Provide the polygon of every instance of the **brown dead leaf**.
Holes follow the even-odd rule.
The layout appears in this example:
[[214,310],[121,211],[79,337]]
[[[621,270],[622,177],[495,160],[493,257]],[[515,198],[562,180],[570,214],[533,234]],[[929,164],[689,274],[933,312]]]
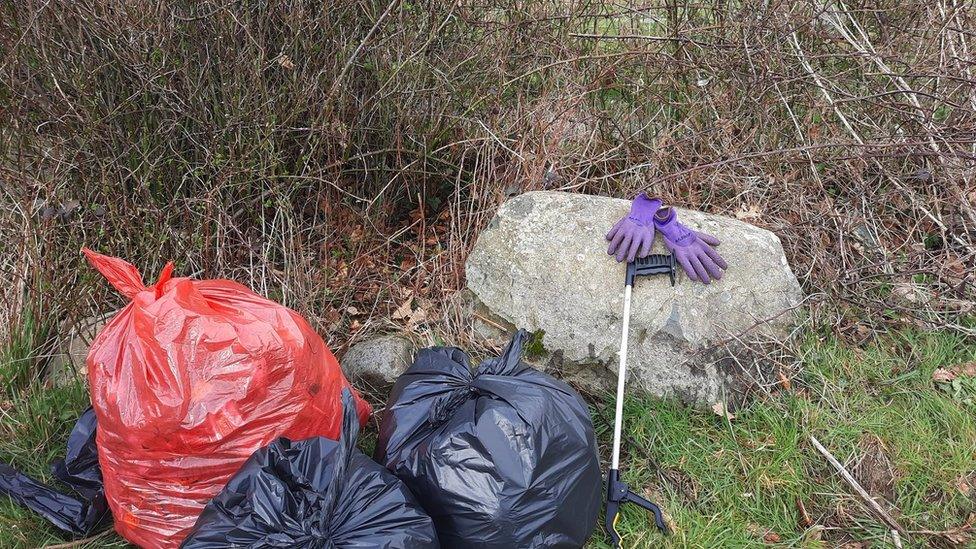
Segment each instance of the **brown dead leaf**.
[[789,391],[792,389],[792,384],[790,379],[780,370],[778,370],[777,373],[778,380],[780,385],[784,390]]
[[282,54],[277,58],[277,63],[282,67],[289,70],[294,69],[295,65],[288,55]]
[[781,542],[781,537],[776,533],[771,531],[767,533],[763,538],[766,543],[773,544]]
[[976,377],[976,361],[971,361],[954,365],[947,368],[938,368],[933,372],[932,377],[933,381],[947,383],[952,381],[958,377]]
[[957,489],[962,495],[967,497],[971,495],[973,491],[973,487],[970,483],[970,479],[965,475],[963,475],[956,479],[954,483]]
[[418,324],[426,320],[427,316],[426,311],[422,308],[418,307],[417,309],[412,312],[407,320],[407,324],[409,328],[413,328]]
[[728,411],[724,403],[720,401],[713,404],[712,409],[715,414],[728,420],[729,421],[735,419],[735,415]]
[[413,296],[411,295],[392,313],[391,318],[395,320],[400,320],[408,318],[412,315],[413,311],[412,308]]
[[955,365],[950,369],[958,375],[956,376],[972,377],[976,377],[976,361],[972,361],[971,362],[961,363]]
[[950,382],[956,378],[956,374],[950,370],[943,368],[938,368],[933,372],[932,377],[933,381],[939,382],[946,383]]
[[735,213],[736,218],[744,221],[760,219],[763,213],[757,205],[749,205],[751,206],[742,205]]

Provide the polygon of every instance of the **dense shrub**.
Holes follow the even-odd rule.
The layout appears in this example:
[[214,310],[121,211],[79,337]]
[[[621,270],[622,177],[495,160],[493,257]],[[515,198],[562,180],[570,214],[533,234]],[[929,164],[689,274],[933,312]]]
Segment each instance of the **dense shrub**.
[[410,295],[436,309],[440,297],[463,284],[462,260],[475,235],[505,195],[539,187],[620,195],[648,186],[676,204],[737,216],[779,233],[808,291],[836,298],[829,310],[839,331],[856,333],[864,306],[884,314],[871,322],[932,322],[957,326],[974,297],[966,279],[974,261],[974,108],[971,48],[972,9],[944,9],[942,4],[881,1],[824,5],[818,2],[521,2],[513,0],[427,2],[4,0],[0,9],[0,168],[3,175],[2,254],[5,330],[27,311],[57,326],[93,307],[91,274],[79,269],[81,244],[134,259],[150,272],[172,257],[184,272],[235,278],[306,313],[338,348],[369,313],[384,312]]

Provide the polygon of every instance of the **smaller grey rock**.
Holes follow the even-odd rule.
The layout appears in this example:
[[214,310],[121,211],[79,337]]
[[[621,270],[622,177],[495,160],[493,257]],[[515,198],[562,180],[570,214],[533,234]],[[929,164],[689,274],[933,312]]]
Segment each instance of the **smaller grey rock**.
[[397,335],[387,335],[366,340],[356,344],[347,351],[341,362],[342,369],[347,378],[354,383],[364,383],[376,388],[392,385],[409,366],[412,362],[415,349],[414,343],[407,338]]
[[57,349],[48,364],[48,379],[56,386],[67,386],[80,381],[87,382],[86,360],[91,344],[95,337],[109,320],[115,315],[115,311],[98,316],[87,318],[63,327],[64,338],[59,344]]

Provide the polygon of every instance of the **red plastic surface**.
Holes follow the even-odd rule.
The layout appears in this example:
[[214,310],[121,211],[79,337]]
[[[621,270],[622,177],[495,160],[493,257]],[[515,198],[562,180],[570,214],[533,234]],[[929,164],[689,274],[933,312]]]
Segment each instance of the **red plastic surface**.
[[[87,259],[131,302],[106,324],[93,342],[87,360],[91,397],[98,421],[97,444],[107,497],[115,519],[115,529],[126,539],[145,548],[177,548],[203,508],[254,451],[282,435],[296,440],[315,436],[338,437],[342,414],[340,389],[349,386],[329,348],[298,313],[262,297],[234,281],[172,278],[172,263],[166,265],[156,283],[146,288],[137,269],[127,262],[84,249]],[[365,423],[371,411],[369,405],[356,394],[361,423]]]

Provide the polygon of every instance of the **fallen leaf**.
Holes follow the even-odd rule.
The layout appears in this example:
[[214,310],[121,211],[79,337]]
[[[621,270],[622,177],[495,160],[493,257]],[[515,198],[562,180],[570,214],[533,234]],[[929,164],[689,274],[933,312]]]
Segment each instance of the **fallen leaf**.
[[951,367],[951,370],[957,374],[957,376],[972,377],[976,377],[976,360],[971,362],[961,363]]
[[353,316],[356,316],[362,313],[355,307],[353,306],[348,306],[346,310],[347,313]]
[[724,403],[720,401],[712,405],[712,409],[715,414],[726,419],[730,421],[735,419],[735,415],[728,411]]
[[943,368],[938,368],[933,372],[932,377],[933,381],[939,382],[946,383],[950,382],[956,378],[956,374],[950,370]]
[[770,543],[776,543],[780,542],[781,538],[777,533],[770,531],[763,538],[765,542]]
[[427,317],[426,312],[423,308],[419,308],[412,312],[407,320],[407,324],[409,328],[412,328],[418,324],[426,320]]
[[958,491],[963,495],[968,497],[972,493],[973,489],[969,481],[968,477],[964,475],[955,480],[955,485]]
[[392,313],[391,318],[395,320],[400,320],[405,319],[410,317],[413,312],[412,307],[413,298],[414,297],[410,296]]
[[780,370],[778,370],[777,374],[780,385],[783,389],[787,391],[791,390],[792,386],[791,380]]
[[932,375],[932,379],[937,382],[949,383],[958,377],[976,377],[976,361],[971,362],[961,363],[945,368],[939,368],[934,371]]
[[747,207],[743,204],[735,213],[736,218],[743,220],[754,220],[762,217],[762,212],[757,205],[751,205]]
[[277,63],[282,67],[290,70],[296,68],[293,62],[288,55],[282,54],[277,58]]

